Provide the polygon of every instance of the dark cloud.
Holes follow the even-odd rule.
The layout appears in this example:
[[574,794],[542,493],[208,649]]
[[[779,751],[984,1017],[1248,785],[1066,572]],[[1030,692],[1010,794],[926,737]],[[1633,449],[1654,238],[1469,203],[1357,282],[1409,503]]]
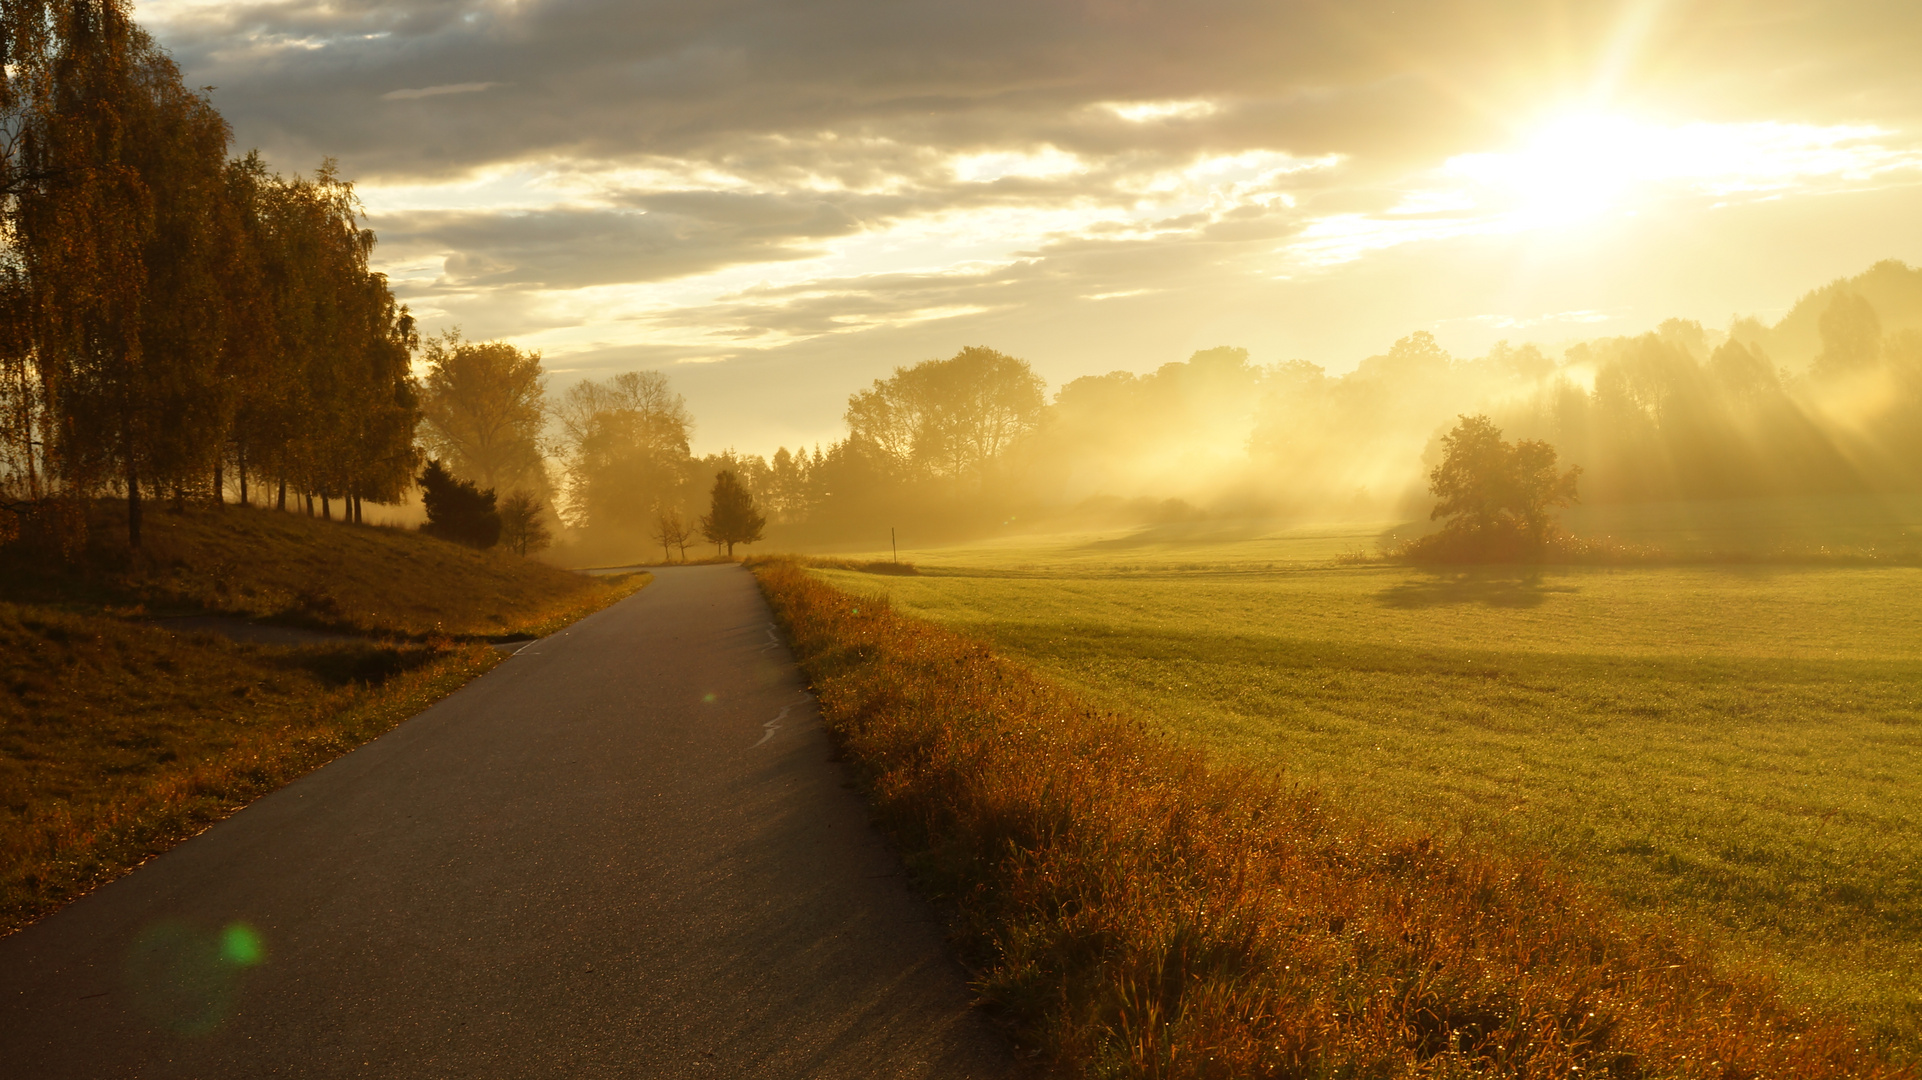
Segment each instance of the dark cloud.
[[466,290],[507,288],[570,289],[589,286],[667,280],[736,264],[793,260],[820,253],[804,243],[850,232],[857,224],[831,204],[794,199],[746,199],[693,194],[660,200],[680,210],[556,209],[505,212],[431,211],[384,215],[374,221],[386,256],[402,259],[447,252],[443,286]]
[[[246,143],[258,142],[294,163],[334,153],[365,178],[433,174],[537,155],[660,156],[753,163],[757,140],[841,135],[840,169],[860,171],[862,158],[900,146],[952,150],[1046,142],[1093,156],[1146,148],[1171,153],[1259,148],[1401,159],[1447,152],[1544,101],[1585,92],[1615,64],[1619,94],[1628,101],[1676,95],[1716,112],[1837,119],[1910,114],[1918,93],[1908,48],[1922,30],[1922,9],[1910,3],[1821,4],[1804,0],[1624,0],[1606,3],[1543,0],[1287,2],[1272,0],[1192,0],[1186,4],[1058,0],[812,0],[752,0],[338,3],[306,1],[213,8],[164,24],[167,37],[193,79],[222,86],[218,99]],[[1224,107],[1212,117],[1135,125],[1088,106],[1102,101],[1216,98]],[[490,83],[485,91],[384,100],[396,91]],[[770,169],[792,164],[760,143]]]

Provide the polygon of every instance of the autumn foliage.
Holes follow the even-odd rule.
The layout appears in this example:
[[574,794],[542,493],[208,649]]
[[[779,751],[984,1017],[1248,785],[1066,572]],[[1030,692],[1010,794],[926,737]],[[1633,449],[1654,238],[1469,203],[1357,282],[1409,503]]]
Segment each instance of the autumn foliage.
[[1068,1075],[1159,1077],[1862,1077],[1911,1075],[1872,1056],[1844,1022],[1787,1007],[1766,977],[1720,966],[1702,947],[1637,923],[1540,865],[1337,816],[1312,792],[1211,760],[1119,716],[1099,711],[966,638],[892,613],[885,600],[843,594],[792,562],[770,561],[756,570],[838,741],[865,781],[875,812],[922,885],[950,901],[982,995],[1055,1070]]

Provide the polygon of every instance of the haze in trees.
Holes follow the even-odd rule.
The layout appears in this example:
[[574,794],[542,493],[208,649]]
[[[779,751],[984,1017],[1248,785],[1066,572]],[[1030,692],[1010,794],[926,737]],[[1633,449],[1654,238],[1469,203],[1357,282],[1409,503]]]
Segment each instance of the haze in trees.
[[1483,416],[1518,443],[1551,447],[1560,468],[1579,466],[1584,502],[1602,503],[1922,491],[1922,272],[1891,262],[1811,292],[1775,327],[1739,318],[1724,331],[1671,319],[1646,334],[1581,342],[1552,355],[1535,345],[1500,343],[1481,357],[1455,358],[1428,332],[1411,333],[1343,375],[1303,361],[1257,364],[1238,347],[1209,348],[1147,374],[1120,372],[1072,380],[1047,400],[1026,362],[980,346],[904,368],[849,397],[845,438],[823,447],[779,450],[770,458],[726,452],[688,463],[689,476],[729,469],[767,512],[770,532],[780,543],[882,543],[891,524],[926,538],[952,539],[1068,521],[1171,523],[1210,517],[1393,521],[1428,515],[1427,483],[1460,416]]
[[851,397],[845,414],[850,438],[872,447],[896,476],[914,478],[937,478],[984,485],[1009,452],[1038,426],[1045,409],[1045,382],[1023,361],[986,347],[964,347],[954,357],[896,369],[894,375]]
[[552,544],[552,535],[544,520],[547,510],[545,501],[532,493],[524,490],[516,490],[498,502],[498,513],[500,524],[499,542],[524,557],[545,550]]
[[1442,440],[1443,462],[1430,472],[1430,490],[1438,499],[1429,518],[1447,520],[1442,532],[1418,539],[1408,547],[1411,557],[1441,561],[1502,561],[1539,559],[1547,553],[1555,525],[1554,510],[1575,503],[1580,467],[1559,470],[1555,448],[1541,441],[1504,442],[1501,432],[1487,416],[1464,417]]
[[567,389],[555,411],[564,461],[569,525],[593,535],[638,539],[648,533],[656,506],[680,506],[691,478],[689,440],[693,422],[680,395],[673,393],[665,376],[658,372],[628,372],[602,382],[587,380]]
[[457,327],[425,341],[426,372],[421,389],[423,421],[419,434],[424,448],[454,474],[485,488],[514,489],[545,495],[548,485],[540,438],[548,415],[540,353],[526,352],[504,342],[473,342],[465,340]]
[[678,550],[682,562],[686,560],[686,548],[696,535],[693,527],[689,525],[678,510],[672,509],[657,510],[654,528],[650,535],[663,548],[663,562],[673,559],[672,550]]

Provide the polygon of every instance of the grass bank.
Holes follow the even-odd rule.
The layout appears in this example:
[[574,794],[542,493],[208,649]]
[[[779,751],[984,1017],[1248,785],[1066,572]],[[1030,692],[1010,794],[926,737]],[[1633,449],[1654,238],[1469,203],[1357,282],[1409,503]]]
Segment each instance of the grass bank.
[[86,547],[68,557],[23,542],[0,547],[0,599],[79,612],[127,615],[214,613],[369,636],[413,639],[495,637],[540,633],[599,604],[606,583],[496,549],[481,551],[432,538],[408,529],[350,525],[259,508],[194,506],[149,511],[139,552],[125,548],[125,507],[116,501],[94,504]]
[[[232,507],[150,516],[148,549],[137,557],[103,543],[69,563],[42,559],[36,573],[30,551],[0,551],[0,556],[0,736],[0,933],[17,929],[225,817],[248,802],[377,736],[499,662],[488,636],[540,636],[641,588],[647,575],[590,579],[508,556],[469,551],[406,531],[368,528]],[[151,617],[186,613],[233,615],[375,636],[322,638],[298,648],[251,644]]]
[[922,883],[951,900],[982,991],[1062,1073],[1160,1077],[1568,1076],[1761,1078],[1908,1075],[1872,1057],[1846,1022],[1784,1005],[1768,975],[1717,963],[1704,947],[1620,913],[1612,902],[1527,858],[1487,853],[1468,843],[1335,812],[1314,792],[1188,748],[1001,659],[980,642],[895,613],[885,599],[843,592],[796,563],[768,562],[756,569],[841,745],[866,779],[875,811]]

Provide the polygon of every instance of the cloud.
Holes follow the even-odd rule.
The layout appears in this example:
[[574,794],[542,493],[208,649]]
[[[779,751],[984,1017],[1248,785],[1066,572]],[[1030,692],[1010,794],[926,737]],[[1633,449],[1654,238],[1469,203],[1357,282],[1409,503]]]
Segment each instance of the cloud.
[[[153,0],[138,8],[196,85],[211,84],[242,148],[257,146],[284,169],[336,156],[371,206],[382,266],[422,316],[542,344],[554,356],[673,363],[719,385],[751,364],[828,365],[836,374],[886,368],[947,337],[1039,342],[1080,364],[1153,367],[1197,334],[1209,344],[1393,340],[1393,316],[1492,327],[1482,314],[1626,308],[1612,295],[1525,296],[1519,286],[1584,250],[1567,223],[1597,220],[1652,247],[1611,257],[1666,266],[1719,257],[1695,235],[1735,236],[1714,223],[1773,197],[1789,221],[1798,195],[1874,191],[1914,180],[1922,108],[1910,47],[1922,34],[1922,6],[1883,0],[1841,6],[1802,0],[1476,0],[1308,2],[1088,0],[553,0]],[[1446,253],[1506,251],[1529,269],[1508,271],[1491,255],[1477,278],[1453,267]],[[1666,237],[1629,227],[1631,212],[1676,223]],[[1588,114],[1608,122],[1556,136],[1556,119]],[[1874,257],[1922,255],[1887,246]]]
[[410,100],[445,95],[481,92],[503,84],[495,82],[471,82],[467,83],[450,84],[414,89],[403,89],[390,91],[381,95],[381,100]]

